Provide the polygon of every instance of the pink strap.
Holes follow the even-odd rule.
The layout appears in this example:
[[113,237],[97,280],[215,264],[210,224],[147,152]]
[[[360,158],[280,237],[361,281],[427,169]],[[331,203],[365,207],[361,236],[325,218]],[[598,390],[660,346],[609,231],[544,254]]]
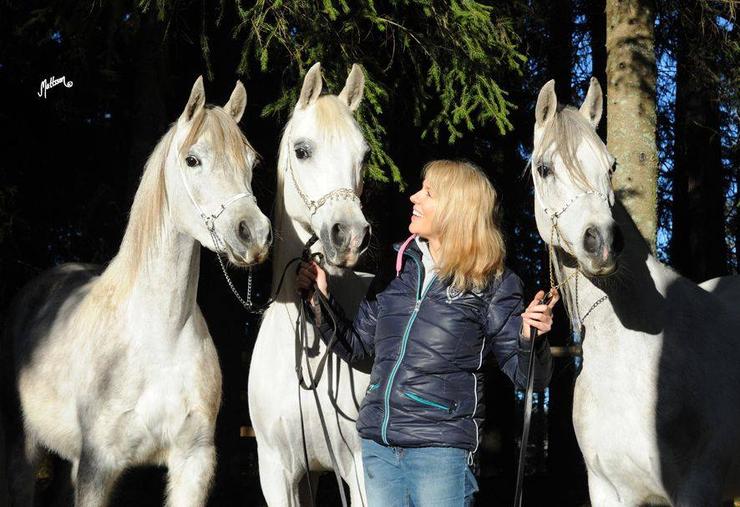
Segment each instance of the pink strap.
[[402,266],[402,262],[403,254],[406,248],[407,248],[411,241],[415,239],[417,235],[413,234],[404,241],[399,249],[396,261],[396,267],[397,277],[399,277]]

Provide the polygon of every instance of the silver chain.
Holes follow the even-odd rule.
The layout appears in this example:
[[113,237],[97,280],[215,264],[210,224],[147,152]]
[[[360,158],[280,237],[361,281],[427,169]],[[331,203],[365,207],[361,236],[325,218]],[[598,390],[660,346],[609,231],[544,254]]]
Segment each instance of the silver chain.
[[605,294],[594,302],[591,306],[581,318],[580,313],[578,302],[578,279],[576,276],[575,283],[575,300],[576,312],[578,320],[582,324],[592,311],[602,303],[608,299],[608,296]]
[[287,162],[292,181],[299,195],[312,216],[327,202],[334,199],[341,199],[355,201],[361,206],[361,202],[359,198],[353,190],[348,188],[342,188],[336,189],[324,195],[317,200],[311,200],[303,190],[300,185],[295,174],[292,163],[291,164],[290,157]]
[[563,205],[559,211],[552,213],[550,209],[545,206],[535,183],[534,188],[535,196],[545,213],[551,219],[551,234],[550,243],[548,246],[548,260],[550,275],[551,290],[565,287],[571,278],[575,278],[575,307],[576,315],[581,325],[595,308],[609,298],[606,294],[594,302],[585,314],[581,318],[578,306],[578,274],[582,274],[580,268],[576,264],[575,272],[567,277],[564,281],[556,285],[553,274],[553,270],[556,255],[553,244],[553,240],[556,233],[563,250],[576,257],[565,248],[564,239],[560,233],[557,223],[560,217],[575,201],[584,196],[589,195],[597,195],[603,200],[608,202],[608,197],[599,191],[588,191],[579,193],[572,197]]
[[248,279],[246,300],[240,295],[227,271],[225,264],[222,258],[222,244],[215,230],[215,223],[206,221],[206,225],[212,238],[216,252],[216,256],[224,276],[231,291],[239,303],[248,311],[258,313],[263,313],[260,311],[255,311],[254,308],[251,297],[252,289],[252,267],[248,267]]
[[595,191],[588,191],[577,194],[567,201],[563,207],[559,211],[555,213],[550,213],[549,208],[543,207],[543,211],[552,218],[556,219],[566,211],[569,207],[571,205],[581,197],[589,195],[598,195],[603,201],[608,201],[608,198],[603,193],[593,190]]
[[[309,211],[311,218],[327,201],[335,199],[342,199],[356,201],[361,208],[361,201],[354,190],[347,188],[338,188],[324,195],[317,200],[311,200],[303,190],[293,169],[292,158],[289,152],[286,162],[287,165],[286,170],[290,172],[291,177],[293,184],[302,200]],[[291,120],[289,124],[289,129],[286,135],[288,140],[287,144],[290,152],[293,125]]]

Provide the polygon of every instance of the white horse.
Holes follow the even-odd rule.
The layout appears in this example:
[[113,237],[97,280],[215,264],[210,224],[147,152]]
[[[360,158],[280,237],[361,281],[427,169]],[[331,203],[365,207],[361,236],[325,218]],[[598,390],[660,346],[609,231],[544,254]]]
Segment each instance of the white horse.
[[[280,143],[274,223],[277,237],[273,258],[273,289],[277,289],[278,280],[288,261],[300,255],[308,239],[314,234],[319,238],[318,248],[323,252],[333,293],[352,316],[365,293],[367,283],[350,270],[338,268],[353,266],[369,240],[370,231],[360,207],[363,159],[369,149],[351,113],[359,106],[363,94],[364,74],[355,64],[340,95],[321,95],[322,81],[320,66],[317,62],[305,76],[300,97]],[[253,352],[248,380],[250,414],[258,445],[260,480],[264,497],[269,505],[278,507],[298,505],[302,500],[309,502],[299,484],[307,472],[331,470],[332,466],[312,392],[299,389],[295,367],[295,325],[299,298],[295,291],[295,268],[293,264],[275,301],[265,313]],[[326,370],[319,383],[318,392],[341,476],[349,485],[353,505],[364,505],[364,483],[359,441],[354,422],[343,418],[333,407],[327,391],[333,381],[338,407],[350,417],[356,418],[358,405],[369,383],[369,375],[349,368],[335,356],[330,359],[334,365],[333,379]],[[314,372],[325,347],[309,326],[307,330],[313,354],[308,358]],[[300,405],[303,410],[309,471],[304,463]],[[302,368],[304,378],[308,378],[304,361]]]
[[8,393],[21,406],[16,418],[7,422],[13,506],[33,505],[34,470],[40,448],[48,448],[71,462],[77,507],[105,505],[117,477],[128,467],[147,463],[168,466],[167,506],[204,506],[215,468],[214,431],[221,398],[221,374],[216,350],[196,300],[201,244],[226,255],[232,263],[244,266],[265,259],[271,239],[269,220],[259,211],[251,191],[252,170],[256,155],[237,125],[246,105],[246,91],[239,81],[225,107],[206,106],[202,78],[198,78],[181,115],[159,142],[148,161],[130,213],[130,218],[119,252],[104,272],[92,265],[66,264],[52,269],[30,283],[18,296],[6,331],[13,354],[15,380]]
[[740,315],[734,307],[740,292],[740,278],[728,277],[698,286],[657,261],[611,188],[610,176],[616,162],[595,132],[602,110],[602,92],[597,80],[592,78],[588,94],[580,110],[558,106],[552,80],[541,89],[537,102],[532,161],[537,226],[544,241],[552,245],[556,274],[569,316],[583,334],[583,367],[575,384],[573,418],[577,438],[587,466],[591,503],[596,507],[658,503],[684,507],[716,506],[740,492]]

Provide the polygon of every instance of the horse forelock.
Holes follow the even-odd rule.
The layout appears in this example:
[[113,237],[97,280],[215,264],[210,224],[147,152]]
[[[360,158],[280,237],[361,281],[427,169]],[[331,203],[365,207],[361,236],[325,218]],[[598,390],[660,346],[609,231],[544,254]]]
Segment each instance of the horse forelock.
[[[315,141],[322,143],[334,142],[361,136],[361,132],[351,112],[346,104],[336,96],[332,95],[322,95],[316,101],[311,108],[300,114],[309,114],[313,115],[315,132],[310,133]],[[288,129],[293,139],[300,134]],[[295,119],[296,112],[294,112],[294,117],[290,119],[292,123]]]
[[180,156],[184,156],[201,136],[207,136],[211,144],[211,149],[216,155],[216,161],[222,166],[230,169],[237,173],[245,169],[251,171],[252,163],[258,158],[258,154],[231,116],[221,108],[210,104],[199,110],[193,117],[191,126],[179,149]]
[[560,157],[568,173],[574,182],[584,190],[595,190],[593,183],[589,180],[577,158],[577,150],[584,141],[596,151],[604,145],[590,124],[576,108],[569,106],[559,106],[558,110],[552,119],[544,125],[541,138],[532,155],[532,161],[535,165],[543,160],[547,153],[554,147],[555,151]]

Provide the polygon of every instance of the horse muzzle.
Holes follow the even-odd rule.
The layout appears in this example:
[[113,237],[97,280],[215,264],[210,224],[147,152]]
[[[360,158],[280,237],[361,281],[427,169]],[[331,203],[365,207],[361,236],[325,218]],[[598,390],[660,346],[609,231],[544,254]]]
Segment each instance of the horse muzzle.
[[322,228],[319,236],[324,247],[324,252],[326,260],[331,264],[340,267],[351,267],[356,264],[360,256],[368,247],[371,235],[371,229],[367,222],[357,223],[336,222],[330,226]]
[[585,274],[592,276],[608,276],[615,272],[617,268],[619,256],[623,249],[624,245],[623,237],[619,226],[614,222],[604,226],[600,226],[593,224],[588,225],[583,233],[582,242],[582,246],[585,258],[580,260],[581,267]]
[[271,226],[266,217],[259,217],[262,219],[243,219],[238,221],[234,233],[233,248],[231,245],[225,250],[230,262],[236,265],[244,267],[261,263],[267,258],[272,241],[272,231]]

